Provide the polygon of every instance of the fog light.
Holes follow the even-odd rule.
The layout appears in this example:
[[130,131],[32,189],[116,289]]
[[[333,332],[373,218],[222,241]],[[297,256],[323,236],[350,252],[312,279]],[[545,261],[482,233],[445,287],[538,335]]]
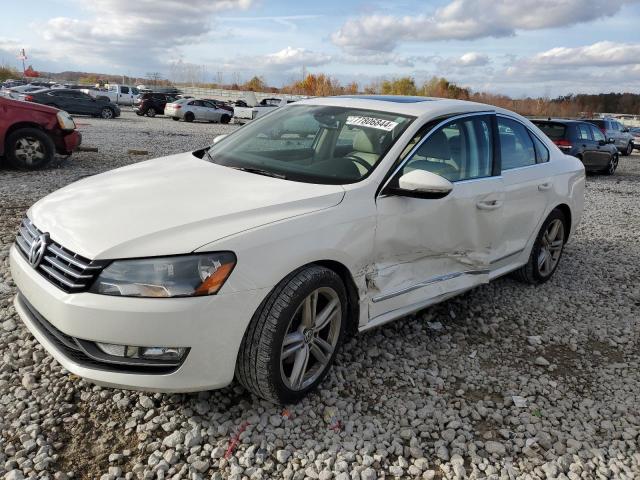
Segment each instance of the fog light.
[[124,358],[131,358],[155,360],[179,361],[183,358],[188,349],[185,347],[165,347],[161,346],[145,347],[100,343],[96,342],[96,346],[105,354]]

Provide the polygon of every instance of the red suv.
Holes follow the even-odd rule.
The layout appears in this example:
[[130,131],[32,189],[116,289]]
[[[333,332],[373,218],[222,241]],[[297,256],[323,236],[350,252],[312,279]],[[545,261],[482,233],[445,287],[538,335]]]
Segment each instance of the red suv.
[[43,105],[0,97],[0,157],[6,159],[8,163],[15,167],[30,169],[42,167],[53,159],[56,153],[63,155],[69,155],[81,144],[81,134],[76,130],[76,126],[73,120],[67,112]]

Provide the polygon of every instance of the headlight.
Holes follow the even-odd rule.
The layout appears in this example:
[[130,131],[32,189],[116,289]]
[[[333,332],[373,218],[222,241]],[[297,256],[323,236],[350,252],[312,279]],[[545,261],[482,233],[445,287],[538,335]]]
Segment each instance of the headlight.
[[62,130],[73,130],[77,127],[72,117],[65,111],[58,111],[57,116],[58,124]]
[[236,263],[236,256],[230,252],[214,253],[115,261],[102,271],[90,289],[89,292],[107,295],[141,297],[181,297],[211,295],[216,294],[224,284],[231,273]]

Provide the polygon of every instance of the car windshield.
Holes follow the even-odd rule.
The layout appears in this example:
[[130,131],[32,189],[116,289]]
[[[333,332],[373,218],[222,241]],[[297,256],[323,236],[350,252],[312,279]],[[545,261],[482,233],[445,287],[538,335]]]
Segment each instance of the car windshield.
[[566,126],[562,124],[558,123],[544,122],[538,122],[534,121],[533,123],[552,140],[564,139],[566,134]]
[[365,109],[315,105],[291,105],[276,109],[267,115],[246,125],[233,134],[212,146],[203,158],[217,164],[265,175],[273,176],[301,182],[327,184],[345,184],[358,182],[370,174],[415,117]]

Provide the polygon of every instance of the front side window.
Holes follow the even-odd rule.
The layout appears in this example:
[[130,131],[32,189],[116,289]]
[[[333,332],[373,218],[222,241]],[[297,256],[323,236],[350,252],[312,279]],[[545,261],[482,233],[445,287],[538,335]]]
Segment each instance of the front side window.
[[601,130],[591,125],[591,129],[594,140],[600,142],[600,141],[604,142],[605,141],[605,137]]
[[344,184],[360,181],[371,173],[415,117],[365,109],[316,105],[293,104],[278,109],[248,124],[210,148],[205,158],[214,163],[230,167],[307,183]]
[[536,164],[536,153],[533,141],[530,135],[525,127],[517,121],[502,117],[498,117],[498,125],[502,166],[502,171]]
[[400,176],[416,169],[424,170],[441,176],[452,182],[492,176],[493,166],[493,149],[491,120],[490,116],[474,116],[453,121],[430,134],[405,163]]
[[578,125],[579,139],[586,140],[591,140],[590,130],[588,126],[583,124],[579,124],[581,125]]
[[124,86],[122,86],[121,89],[121,93],[124,94],[128,94],[129,92],[129,88]]

